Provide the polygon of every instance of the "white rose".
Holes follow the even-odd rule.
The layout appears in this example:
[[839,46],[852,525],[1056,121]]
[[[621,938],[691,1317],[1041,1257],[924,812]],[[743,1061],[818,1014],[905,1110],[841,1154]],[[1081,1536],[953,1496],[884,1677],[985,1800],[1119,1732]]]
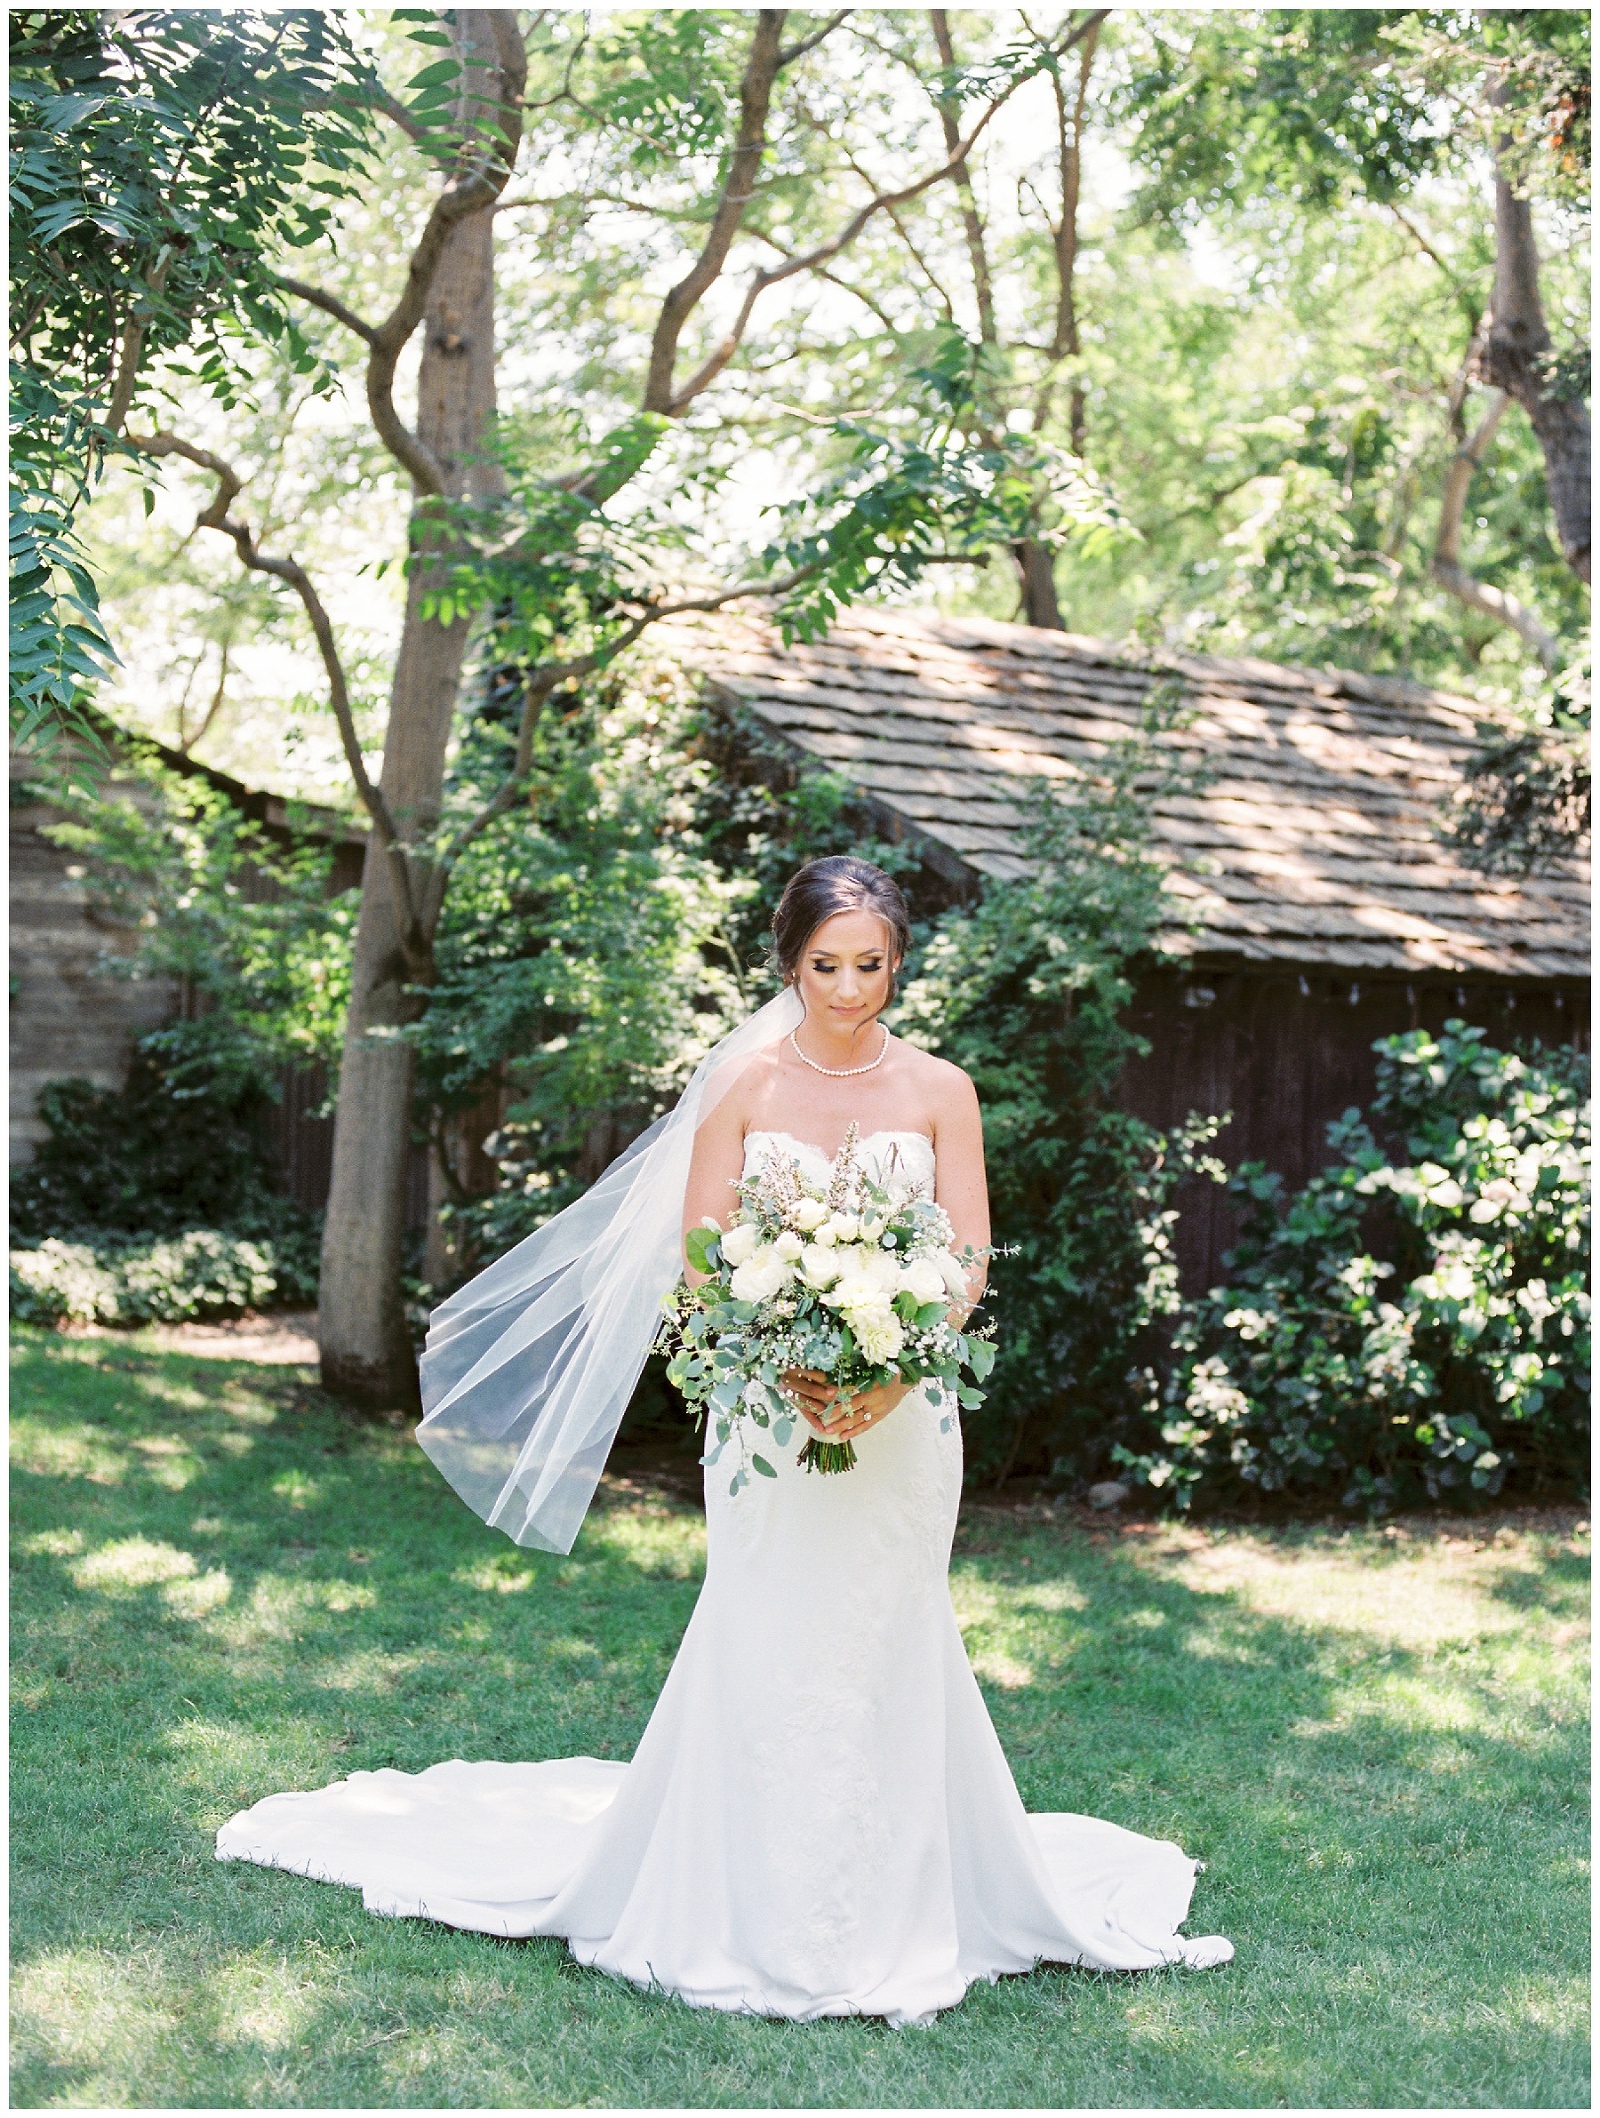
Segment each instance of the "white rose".
[[790,1268],[770,1245],[756,1250],[750,1258],[732,1273],[729,1289],[735,1300],[754,1303],[765,1302],[777,1293],[790,1276]]
[[860,1225],[855,1215],[834,1213],[825,1226],[832,1229],[834,1241],[849,1243],[856,1241],[860,1233]]
[[881,1216],[870,1215],[863,1217],[860,1226],[860,1234],[863,1241],[876,1244],[884,1233],[887,1226],[886,1222]]
[[773,1246],[776,1255],[787,1262],[791,1263],[799,1259],[805,1246],[798,1234],[786,1230],[778,1236]]
[[898,1287],[898,1271],[892,1257],[881,1251],[854,1249],[846,1250],[840,1261],[842,1269],[839,1283],[827,1298],[835,1307],[886,1310]]
[[819,1228],[828,1217],[828,1209],[822,1201],[804,1196],[792,1209],[789,1217],[795,1226],[803,1232],[810,1233]]
[[955,1300],[969,1300],[971,1292],[964,1267],[954,1254],[947,1250],[941,1253],[937,1261],[947,1291]]
[[759,1225],[741,1221],[721,1236],[720,1245],[723,1258],[730,1267],[739,1268],[749,1259],[761,1241]]
[[889,1310],[877,1306],[847,1312],[847,1319],[863,1357],[874,1365],[889,1364],[897,1358],[904,1344],[904,1331],[900,1320]]
[[809,1285],[819,1291],[829,1288],[840,1276],[840,1266],[835,1251],[813,1244],[804,1247],[799,1262],[799,1272]]
[[900,1288],[913,1295],[919,1306],[945,1299],[947,1292],[945,1276],[938,1260],[933,1257],[924,1257],[915,1261],[899,1273]]

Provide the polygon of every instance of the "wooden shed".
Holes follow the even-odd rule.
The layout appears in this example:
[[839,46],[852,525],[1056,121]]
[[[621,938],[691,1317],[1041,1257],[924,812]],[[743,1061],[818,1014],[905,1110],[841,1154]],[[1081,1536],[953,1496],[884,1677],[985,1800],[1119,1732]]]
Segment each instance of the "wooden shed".
[[[1152,818],[1176,912],[1159,961],[1140,981],[1130,1017],[1151,1048],[1124,1078],[1126,1105],[1159,1125],[1196,1111],[1232,1114],[1218,1145],[1230,1163],[1257,1158],[1298,1183],[1323,1165],[1327,1124],[1371,1094],[1376,1038],[1461,1015],[1501,1041],[1582,1042],[1588,1023],[1588,881],[1580,861],[1527,880],[1484,876],[1465,864],[1437,828],[1476,741],[1472,703],[1403,679],[1183,655],[1147,662],[1090,638],[981,620],[859,609],[841,620],[823,643],[788,647],[762,622],[725,616],[681,627],[679,641],[723,704],[742,706],[794,750],[844,773],[863,790],[891,836],[909,838],[953,888],[1022,872],[1020,794],[1040,776],[1064,787],[1111,744],[1138,732],[1153,684],[1181,686],[1184,724],[1165,738],[1202,769],[1196,791],[1157,800]],[[1205,1280],[1231,1235],[1221,1200],[1209,1189],[1187,1212],[1181,1252],[1187,1278]]]

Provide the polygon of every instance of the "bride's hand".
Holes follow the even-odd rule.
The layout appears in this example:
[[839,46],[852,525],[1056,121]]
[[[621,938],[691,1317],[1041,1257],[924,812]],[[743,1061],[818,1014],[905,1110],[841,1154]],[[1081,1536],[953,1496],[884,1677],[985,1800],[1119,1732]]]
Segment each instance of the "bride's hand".
[[897,1380],[854,1395],[846,1404],[829,1378],[817,1371],[789,1370],[784,1377],[784,1387],[811,1429],[824,1440],[839,1441],[850,1439],[880,1422],[909,1394],[913,1386]]

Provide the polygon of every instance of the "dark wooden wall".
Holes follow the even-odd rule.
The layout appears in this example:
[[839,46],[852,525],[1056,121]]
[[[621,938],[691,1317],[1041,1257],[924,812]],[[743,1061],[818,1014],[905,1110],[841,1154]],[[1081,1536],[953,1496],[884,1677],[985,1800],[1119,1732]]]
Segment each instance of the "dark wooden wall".
[[[1231,1168],[1246,1160],[1262,1161],[1297,1187],[1326,1165],[1326,1128],[1352,1106],[1366,1107],[1376,1083],[1375,1041],[1419,1027],[1437,1032],[1453,1016],[1483,1028],[1493,1044],[1588,1045],[1588,984],[1512,986],[1437,977],[1373,979],[1310,969],[1303,973],[1192,969],[1151,973],[1139,985],[1126,1019],[1151,1046],[1148,1055],[1131,1063],[1123,1078],[1121,1102],[1157,1126],[1172,1126],[1191,1113],[1232,1114],[1214,1149]],[[1236,1227],[1220,1188],[1203,1182],[1186,1189],[1176,1241],[1184,1285],[1192,1292],[1215,1283]]]

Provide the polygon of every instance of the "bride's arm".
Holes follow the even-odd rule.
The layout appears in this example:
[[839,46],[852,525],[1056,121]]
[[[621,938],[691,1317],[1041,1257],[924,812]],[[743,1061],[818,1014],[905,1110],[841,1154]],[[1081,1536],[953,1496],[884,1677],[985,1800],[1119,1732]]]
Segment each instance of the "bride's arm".
[[[731,1225],[737,1202],[733,1187],[743,1170],[745,1117],[743,1096],[735,1090],[725,1094],[696,1132],[684,1201],[683,1233],[710,1217],[725,1228]],[[692,1285],[706,1277],[689,1267],[685,1258],[685,1274]]]
[[[936,1201],[949,1217],[954,1233],[954,1251],[983,1250],[990,1242],[990,1222],[980,1107],[971,1081],[960,1069],[947,1065],[934,1121],[936,1160]],[[981,1298],[987,1277],[986,1262],[978,1262],[966,1273],[970,1301],[952,1314],[958,1324]]]

